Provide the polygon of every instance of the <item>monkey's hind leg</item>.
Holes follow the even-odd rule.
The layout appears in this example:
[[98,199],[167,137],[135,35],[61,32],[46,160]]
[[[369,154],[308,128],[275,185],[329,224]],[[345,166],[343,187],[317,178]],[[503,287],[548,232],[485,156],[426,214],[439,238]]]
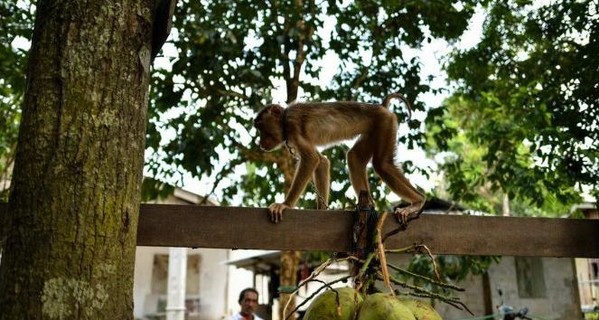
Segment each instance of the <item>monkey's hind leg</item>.
[[397,220],[404,228],[407,226],[408,221],[418,218],[424,207],[425,201],[426,203],[424,194],[414,187],[399,168],[395,165],[394,160],[396,149],[396,140],[397,124],[394,117],[390,117],[381,121],[377,133],[379,139],[370,142],[374,150],[373,155],[373,167],[387,185],[394,193],[410,203],[409,207],[401,208],[394,208],[394,212]]
[[370,206],[371,205],[375,204],[370,194],[367,176],[367,170],[366,168],[372,157],[373,152],[370,139],[365,135],[359,137],[354,145],[347,153],[347,157],[350,181],[355,192],[358,196],[364,191],[368,196]]
[[407,228],[409,221],[414,220],[419,218],[424,209],[425,204],[427,199],[423,199],[422,201],[413,203],[406,207],[402,207],[398,206],[394,207],[394,213],[396,218],[398,222],[402,227],[403,229]]
[[316,206],[318,210],[327,210],[328,208],[329,191],[330,181],[330,164],[329,160],[325,157],[319,154],[320,162],[313,175],[314,185],[316,189]]

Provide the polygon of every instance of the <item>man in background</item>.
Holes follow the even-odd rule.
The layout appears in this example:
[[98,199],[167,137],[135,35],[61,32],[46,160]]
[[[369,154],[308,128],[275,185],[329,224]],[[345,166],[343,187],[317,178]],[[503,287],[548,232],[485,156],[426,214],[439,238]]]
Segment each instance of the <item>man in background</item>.
[[241,307],[241,311],[238,313],[228,318],[227,320],[264,320],[256,315],[255,312],[258,306],[258,291],[253,288],[247,288],[241,291],[238,301]]

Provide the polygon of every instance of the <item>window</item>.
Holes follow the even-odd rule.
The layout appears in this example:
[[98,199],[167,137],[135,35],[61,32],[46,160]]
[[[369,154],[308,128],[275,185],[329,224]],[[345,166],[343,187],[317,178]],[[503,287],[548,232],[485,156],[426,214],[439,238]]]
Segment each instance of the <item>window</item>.
[[544,270],[542,260],[540,257],[515,257],[515,262],[517,277],[519,298],[546,298],[546,288],[544,278]]

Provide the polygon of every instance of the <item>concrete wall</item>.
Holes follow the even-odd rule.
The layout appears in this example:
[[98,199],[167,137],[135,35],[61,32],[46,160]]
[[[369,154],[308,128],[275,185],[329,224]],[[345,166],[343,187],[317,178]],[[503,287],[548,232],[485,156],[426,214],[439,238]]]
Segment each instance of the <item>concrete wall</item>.
[[[518,285],[515,257],[503,257],[499,264],[493,264],[489,270],[489,287],[491,314],[485,310],[485,290],[482,276],[470,276],[465,280],[457,284],[466,290],[456,294],[477,317],[498,313],[496,307],[503,301],[517,310],[525,307],[529,307],[529,316],[546,320],[571,319],[582,319],[578,296],[578,292],[573,259],[565,258],[542,258],[543,274],[545,289],[545,298],[524,298],[520,296]],[[472,315],[444,303],[437,302],[435,307],[445,320],[454,320],[468,318]],[[401,267],[407,267],[410,258],[409,254],[391,258],[392,262]],[[498,295],[498,288],[503,292],[503,298]]]
[[[460,299],[475,316],[481,316],[486,315],[484,300],[483,283],[481,276],[471,276],[471,275],[457,285],[465,289],[465,292],[457,292],[456,294]],[[443,316],[443,319],[462,319],[472,317],[467,311],[458,309],[445,303],[436,301],[435,307],[439,314]]]
[[233,266],[225,266],[229,271],[230,276],[227,291],[227,298],[226,315],[228,316],[240,311],[240,306],[238,302],[239,295],[242,290],[249,287],[254,287],[254,276],[252,272],[248,270],[242,268],[238,268]]
[[544,269],[544,278],[546,289],[546,296],[543,298],[521,298],[518,288],[518,282],[514,257],[503,257],[500,264],[492,266],[489,271],[493,305],[499,305],[501,300],[497,293],[498,288],[503,291],[503,299],[505,303],[517,309],[524,307],[528,307],[530,316],[534,318],[536,317],[548,320],[569,319],[581,319],[582,317],[578,296],[578,289],[576,281],[573,259],[565,258],[542,258]]

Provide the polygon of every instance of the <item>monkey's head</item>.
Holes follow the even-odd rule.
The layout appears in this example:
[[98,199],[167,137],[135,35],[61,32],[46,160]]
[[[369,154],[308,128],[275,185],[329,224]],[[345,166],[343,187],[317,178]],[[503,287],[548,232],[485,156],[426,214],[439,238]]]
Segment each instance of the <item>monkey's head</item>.
[[277,104],[268,105],[259,112],[254,120],[254,126],[259,132],[260,138],[259,145],[262,150],[267,151],[272,151],[281,147],[284,141],[281,119],[283,114],[284,108]]

